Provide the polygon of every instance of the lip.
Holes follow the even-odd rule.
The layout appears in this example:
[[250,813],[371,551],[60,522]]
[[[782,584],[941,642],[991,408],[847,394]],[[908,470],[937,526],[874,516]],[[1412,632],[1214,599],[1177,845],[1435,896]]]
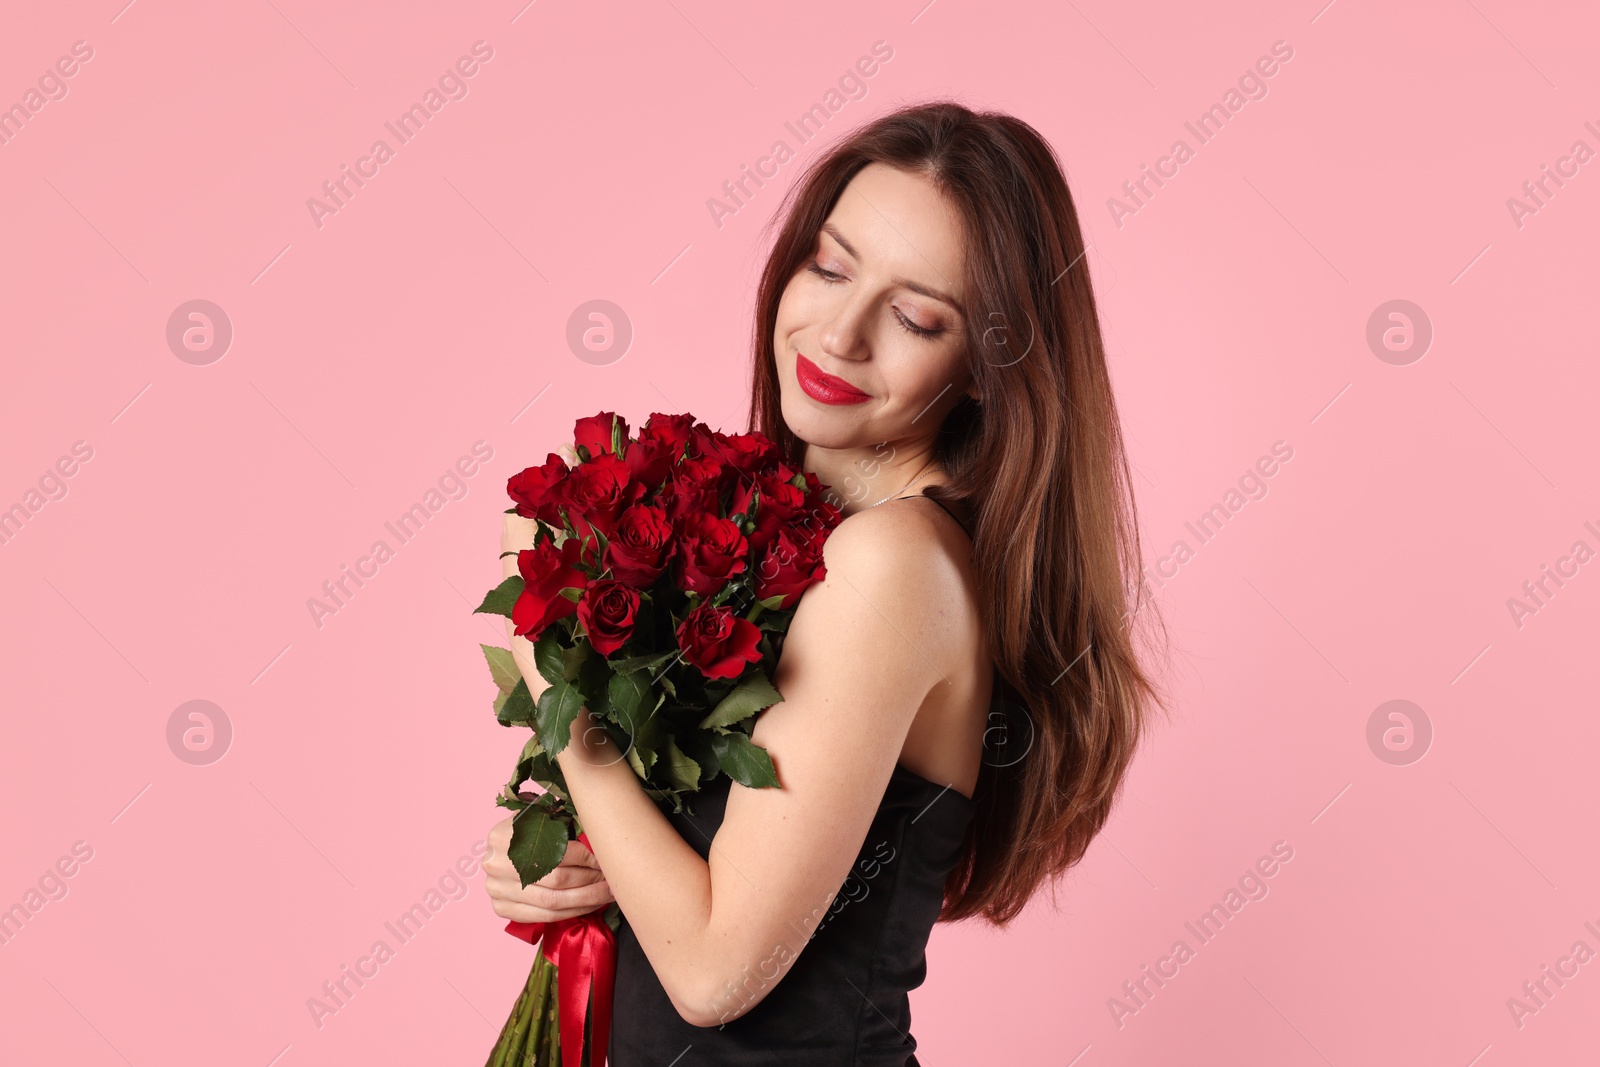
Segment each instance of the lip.
[[844,379],[824,372],[813,361],[796,351],[796,373],[799,385],[806,395],[819,402],[832,405],[848,405],[860,403],[871,399],[871,395],[859,390]]

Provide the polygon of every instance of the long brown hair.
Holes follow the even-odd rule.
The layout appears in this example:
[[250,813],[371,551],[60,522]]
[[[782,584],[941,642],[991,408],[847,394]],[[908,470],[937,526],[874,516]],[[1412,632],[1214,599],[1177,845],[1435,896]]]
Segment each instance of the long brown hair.
[[819,229],[853,176],[873,161],[927,177],[955,208],[966,232],[966,293],[979,313],[966,316],[968,360],[980,397],[964,397],[942,425],[934,452],[950,479],[928,494],[959,502],[973,519],[973,560],[996,671],[996,696],[975,796],[976,814],[945,890],[941,922],[980,916],[1001,927],[1017,916],[1036,889],[1078,862],[1108,816],[1153,707],[1164,705],[1153,676],[1141,664],[1140,622],[1159,621],[1147,610],[1134,501],[1077,214],[1055,153],[1033,128],[1013,116],[937,101],[903,108],[868,124],[812,162],[790,190],[766,230],[782,219],[760,282],[754,323],[751,428],[771,438],[797,468],[806,445],[783,422],[773,334],[781,294],[815,245]]

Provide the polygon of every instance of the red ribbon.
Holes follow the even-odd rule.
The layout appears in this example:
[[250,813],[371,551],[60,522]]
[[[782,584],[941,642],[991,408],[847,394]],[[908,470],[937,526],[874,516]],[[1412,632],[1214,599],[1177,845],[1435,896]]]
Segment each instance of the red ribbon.
[[[531,944],[540,943],[544,957],[557,967],[556,983],[563,1067],[581,1067],[584,1029],[592,988],[593,994],[593,1019],[590,1067],[606,1067],[616,963],[615,936],[598,911],[549,923],[509,922],[505,930]],[[586,833],[577,837],[589,848]]]

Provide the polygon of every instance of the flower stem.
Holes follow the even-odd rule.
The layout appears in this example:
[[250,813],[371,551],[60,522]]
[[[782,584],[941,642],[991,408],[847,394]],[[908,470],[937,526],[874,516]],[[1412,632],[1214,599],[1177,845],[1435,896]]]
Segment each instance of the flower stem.
[[548,1023],[549,1006],[556,999],[552,995],[555,983],[556,967],[545,958],[541,946],[535,966],[538,976],[536,990],[532,998],[533,1004],[528,1033],[522,1055],[517,1062],[519,1067],[524,1064],[537,1065],[545,1062],[538,1058]]
[[542,953],[537,953],[534,966],[507,1019],[486,1063],[486,1067],[513,1067],[520,1062],[520,1054],[526,1040],[529,1022],[535,1010],[536,977],[539,973],[539,964],[543,959]]

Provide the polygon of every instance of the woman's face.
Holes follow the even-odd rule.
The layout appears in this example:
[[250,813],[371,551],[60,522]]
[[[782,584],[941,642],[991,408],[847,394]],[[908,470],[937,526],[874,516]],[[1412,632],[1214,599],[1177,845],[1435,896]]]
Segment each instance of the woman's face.
[[947,414],[973,386],[966,364],[963,277],[965,236],[953,211],[926,178],[879,164],[869,164],[850,181],[818,235],[816,246],[785,287],[777,311],[774,339],[784,421],[803,442],[828,449],[863,448],[882,442],[931,440]]

